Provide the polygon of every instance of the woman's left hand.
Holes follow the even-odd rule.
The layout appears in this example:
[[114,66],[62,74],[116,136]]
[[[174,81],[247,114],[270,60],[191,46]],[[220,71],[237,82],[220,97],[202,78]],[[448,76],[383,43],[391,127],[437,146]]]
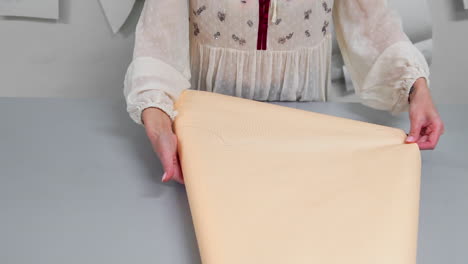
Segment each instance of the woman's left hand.
[[436,108],[432,100],[429,89],[428,89],[425,78],[419,78],[414,84],[414,90],[410,96],[410,101],[409,114],[411,125],[411,130],[406,140],[406,143],[417,143],[421,150],[431,150],[435,148],[439,140],[439,138],[444,132],[444,125]]

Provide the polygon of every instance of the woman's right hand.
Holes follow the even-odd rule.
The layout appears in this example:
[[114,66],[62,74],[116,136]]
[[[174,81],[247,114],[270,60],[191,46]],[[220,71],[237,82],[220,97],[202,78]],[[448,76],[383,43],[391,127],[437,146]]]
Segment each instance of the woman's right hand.
[[168,115],[158,108],[151,107],[143,110],[142,115],[142,120],[148,137],[154,150],[162,163],[164,169],[164,173],[162,177],[162,182],[166,182],[172,179],[184,185],[184,181],[179,161],[177,150],[177,138],[172,129],[172,121]]

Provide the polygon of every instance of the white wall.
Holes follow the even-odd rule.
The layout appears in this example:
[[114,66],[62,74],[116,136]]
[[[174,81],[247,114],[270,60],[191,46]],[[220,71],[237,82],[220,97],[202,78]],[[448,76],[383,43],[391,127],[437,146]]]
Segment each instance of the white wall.
[[119,34],[113,35],[101,10],[101,6],[97,0],[60,0],[60,18],[58,22],[51,20],[20,18],[0,18],[0,96],[65,97],[121,97],[123,78],[127,67],[131,59],[134,38],[133,31],[136,24],[138,9],[142,8],[139,1],[130,19]]
[[467,83],[468,73],[468,10],[463,10],[463,0],[428,0],[433,20],[433,38],[434,52],[433,63],[431,69],[431,87],[433,95],[437,102],[442,103],[464,103],[468,102],[468,87]]
[[[138,1],[130,19],[119,34],[113,36],[97,0],[60,0],[60,18],[59,22],[45,20],[0,18],[0,96],[105,97],[122,97],[122,83],[126,69],[131,59],[134,36],[133,32],[142,2]],[[438,102],[468,102],[468,92],[466,81],[468,58],[468,11],[463,9],[463,0],[428,0],[432,16],[434,45],[435,52],[431,69],[431,86],[434,96]],[[415,17],[419,14],[416,6],[405,4],[409,0],[389,0],[396,1],[395,6],[403,6],[409,14],[414,13]]]

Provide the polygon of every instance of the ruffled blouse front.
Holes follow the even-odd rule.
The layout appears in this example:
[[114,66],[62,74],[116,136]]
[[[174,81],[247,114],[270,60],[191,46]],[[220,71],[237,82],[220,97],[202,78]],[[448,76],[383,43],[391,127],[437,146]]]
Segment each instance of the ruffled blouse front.
[[429,76],[428,66],[423,56],[412,44],[403,32],[399,17],[387,8],[386,2],[381,0],[192,0],[146,0],[143,11],[137,26],[134,58],[127,71],[124,91],[127,102],[127,110],[134,121],[141,124],[141,111],[148,107],[159,107],[173,119],[177,113],[172,106],[184,89],[197,89],[264,101],[325,101],[330,84],[331,38],[330,26],[333,21],[341,51],[357,92],[367,105],[396,113],[406,110],[409,89],[417,78]]

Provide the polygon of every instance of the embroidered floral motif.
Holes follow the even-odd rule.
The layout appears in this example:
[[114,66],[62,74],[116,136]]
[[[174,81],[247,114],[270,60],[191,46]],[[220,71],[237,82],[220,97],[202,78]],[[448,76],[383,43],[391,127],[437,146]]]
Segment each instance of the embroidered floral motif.
[[290,40],[293,36],[294,32],[292,32],[290,33],[284,37],[280,37],[278,40],[278,43],[281,44],[285,44],[287,40]]
[[248,20],[247,23],[248,26],[251,27],[253,26],[253,22],[250,20]]
[[238,45],[242,45],[241,46],[245,44],[246,43],[245,39],[241,38],[240,38],[234,34],[233,33],[232,38],[232,39],[240,44]]
[[322,32],[324,36],[325,36],[327,32],[327,28],[329,24],[329,22],[328,21],[324,21],[324,23],[322,27]]
[[304,19],[306,20],[310,19],[310,15],[312,12],[312,11],[310,8],[308,11],[307,9],[304,13]]
[[311,35],[309,31],[310,30],[305,30],[305,35],[306,37],[310,37]]
[[276,19],[275,24],[278,25],[281,23],[282,19],[281,18],[277,18],[279,19]]
[[329,8],[327,2],[324,1],[322,4],[323,7],[325,12],[328,13],[332,12],[331,11],[331,8]]
[[194,31],[194,35],[197,36],[200,32],[199,28],[197,23],[193,23]]
[[216,39],[218,39],[220,36],[221,35],[220,32],[217,32],[212,36]]
[[223,22],[225,20],[226,14],[223,12],[219,11],[217,15],[219,20]]
[[202,12],[206,10],[206,6],[204,5],[202,6],[195,11],[196,10],[193,10],[193,14],[197,16],[199,16]]

